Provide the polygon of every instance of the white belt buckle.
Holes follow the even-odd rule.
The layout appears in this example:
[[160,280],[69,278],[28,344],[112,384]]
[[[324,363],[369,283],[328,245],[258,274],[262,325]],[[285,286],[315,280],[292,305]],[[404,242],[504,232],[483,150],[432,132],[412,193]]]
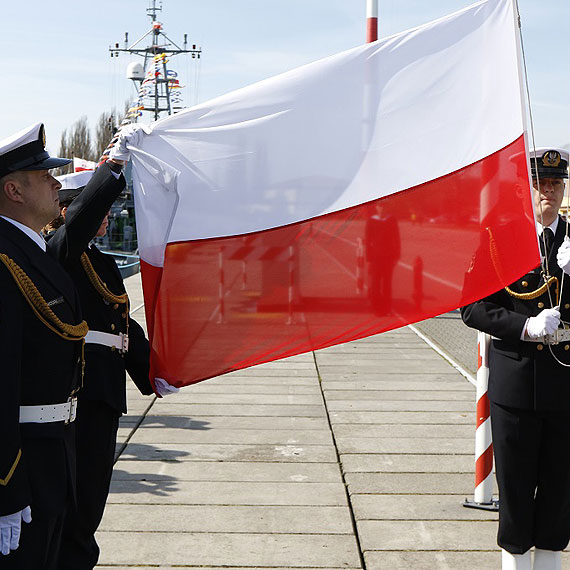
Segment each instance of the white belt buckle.
[[558,344],[558,338],[557,331],[555,331],[551,334],[544,335],[544,343],[548,345],[554,345]]
[[67,402],[69,405],[69,412],[68,416],[65,420],[65,424],[68,424],[74,422],[76,418],[77,402],[77,396],[71,397],[71,395]]
[[121,345],[120,349],[122,353],[124,353],[128,352],[129,344],[129,339],[128,334],[120,333],[119,335],[121,339]]

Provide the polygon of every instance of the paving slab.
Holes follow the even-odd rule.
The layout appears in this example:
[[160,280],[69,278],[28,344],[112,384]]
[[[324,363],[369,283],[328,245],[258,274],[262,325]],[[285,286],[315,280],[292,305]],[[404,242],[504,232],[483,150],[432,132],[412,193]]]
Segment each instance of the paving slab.
[[386,362],[393,360],[400,362],[405,361],[414,361],[421,360],[433,362],[437,361],[438,355],[426,345],[423,347],[417,347],[406,349],[391,347],[386,347],[380,348],[376,351],[362,352],[355,354],[331,352],[327,354],[322,359],[320,352],[317,352],[317,362],[320,370],[320,363],[325,362],[327,366],[336,365],[355,367],[366,366],[372,366],[376,367],[379,361]]
[[[318,370],[321,377],[326,378],[338,374],[356,374],[355,370],[360,370],[365,374],[373,374],[376,370],[380,370],[384,373],[393,373],[402,372],[402,363],[401,359],[389,360],[383,360],[379,358],[376,362],[370,361],[363,363],[355,362],[352,366],[339,362],[339,364],[329,363],[325,363],[318,359]],[[406,365],[406,371],[411,374],[418,372],[422,373],[433,372],[439,373],[449,371],[449,364],[443,359],[430,358],[430,359],[407,360]]]
[[242,430],[300,430],[306,431],[315,430],[322,430],[329,431],[329,424],[326,417],[293,417],[289,416],[281,417],[267,417],[259,416],[255,418],[244,416],[211,416],[163,415],[159,413],[154,413],[152,409],[144,418],[141,428],[153,427],[178,428],[182,429],[205,430],[231,429]]
[[177,416],[186,415],[190,417],[207,416],[256,417],[260,416],[271,417],[289,417],[293,416],[298,417],[314,417],[323,418],[325,414],[324,406],[320,405],[272,405],[250,404],[202,404],[197,402],[198,398],[194,396],[194,403],[180,403],[176,401],[172,401],[167,404],[157,404],[155,412],[162,415],[173,415]]
[[499,550],[491,552],[451,552],[447,551],[429,552],[379,552],[369,551],[364,553],[367,570],[454,570],[459,569],[464,570],[499,569],[501,565],[501,555]]
[[436,424],[443,425],[448,425],[467,424],[473,426],[473,431],[475,431],[474,422],[475,406],[473,410],[448,412],[450,411],[425,411],[421,410],[411,411],[399,410],[401,411],[361,411],[357,410],[335,411],[330,411],[330,419],[333,424],[365,424],[369,425],[378,424],[413,424],[432,425]]
[[474,435],[474,431],[471,425],[467,424],[462,425],[452,424],[436,425],[426,424],[407,424],[403,423],[393,424],[342,424],[334,422],[334,433],[337,438],[377,438],[381,437],[400,438],[424,438],[427,432],[430,437],[435,439],[442,438],[451,439],[460,438],[473,440]]
[[[203,569],[207,567],[200,565],[196,566],[189,563],[178,564],[174,567],[169,565],[167,566],[152,564],[153,565],[142,564],[138,564],[135,566],[129,565],[131,566],[97,566],[97,570],[132,570],[132,568],[151,568],[154,570],[171,570],[174,568],[198,568]],[[261,567],[243,566],[237,567],[233,566],[215,567],[208,565],[207,570],[244,570],[245,567],[249,570],[290,570],[292,567]],[[361,567],[355,568],[344,568],[329,568],[326,570],[361,570]],[[316,568],[307,568],[303,567],[303,570],[320,570]]]
[[203,567],[210,568],[214,566],[256,567],[319,568],[360,568],[360,558],[354,537],[341,535],[250,534],[204,533],[157,533],[152,531],[143,533],[107,532],[97,533],[101,548],[101,565],[127,565],[132,567],[156,565],[187,566],[191,560],[191,567]]
[[185,387],[185,390],[192,390],[196,387],[203,385],[218,386],[222,392],[225,386],[231,387],[240,386],[255,386],[259,387],[272,386],[284,386],[288,387],[299,386],[315,386],[316,372],[304,375],[294,374],[289,375],[285,374],[277,376],[273,374],[271,377],[260,374],[249,375],[241,371],[229,373],[222,376],[207,380]]
[[495,521],[499,518],[497,512],[478,509],[467,508],[462,505],[465,498],[473,499],[472,491],[468,496],[447,494],[433,495],[412,494],[408,495],[387,494],[369,495],[351,494],[351,503],[357,520],[389,520],[426,521],[430,520],[473,521],[482,520]]
[[325,386],[325,395],[327,402],[331,403],[335,401],[349,401],[353,400],[360,401],[372,400],[407,401],[413,400],[428,401],[432,400],[439,401],[464,401],[473,402],[473,396],[472,392],[463,390],[445,390],[433,391],[419,390],[369,390],[365,391],[335,390],[328,391]]
[[450,411],[471,413],[474,418],[475,408],[475,403],[467,400],[463,401],[452,400],[446,401],[435,400],[431,401],[413,401],[399,400],[334,400],[328,402],[328,408],[331,412],[352,411],[396,411],[400,412],[423,411],[435,412],[442,411],[446,412]]
[[190,444],[176,443],[152,444],[138,443],[135,439],[139,437],[137,431],[130,440],[128,447],[120,457],[139,460],[188,461],[253,461],[302,462],[314,462],[319,463],[336,462],[336,453],[333,446],[319,445],[313,445],[281,444],[277,445],[267,444],[250,445],[244,444]]
[[457,376],[452,374],[437,378],[431,378],[431,383],[427,380],[418,380],[415,375],[410,380],[410,376],[400,374],[391,376],[387,379],[351,380],[340,381],[326,380],[322,380],[322,385],[327,397],[331,396],[330,392],[337,390],[341,391],[350,390],[357,391],[360,393],[365,393],[369,391],[387,390],[410,391],[424,391],[428,390],[433,393],[448,390],[451,388],[455,391],[462,391],[470,393],[473,398],[473,386],[466,382],[458,382]]
[[276,482],[337,483],[341,481],[340,471],[338,463],[318,463],[250,462],[217,461],[213,462],[165,461],[131,461],[121,458],[115,465],[113,476],[114,481],[128,480],[133,481],[143,480],[150,481],[169,480],[184,481],[226,481],[237,482],[241,481]]
[[150,481],[142,478],[138,481],[128,480],[112,480],[108,504],[125,503],[155,504],[234,505],[264,505],[343,506],[347,504],[345,489],[343,483],[269,482],[253,482],[249,481],[227,482],[188,482],[174,479],[170,481]]
[[462,454],[473,455],[474,451],[474,444],[473,439],[456,438],[450,439],[441,438],[433,439],[428,437],[420,438],[341,438],[340,437],[335,440],[340,454],[351,453],[391,453],[412,454],[416,453],[423,454]]
[[[202,392],[200,395],[200,404],[231,404],[232,406],[249,405],[263,406],[264,405],[275,405],[308,406],[321,407],[323,402],[321,394],[312,395],[308,394],[274,394],[254,393],[230,394],[222,392],[216,393]],[[172,403],[178,405],[195,403],[197,398],[197,393],[189,389],[186,389],[172,396]]]
[[250,506],[228,505],[154,505],[152,511],[152,519],[148,521],[149,511],[148,505],[138,504],[109,504],[100,528],[103,531],[145,532],[151,524],[155,532],[225,533],[316,534],[341,534],[352,535],[353,531],[348,506]]
[[246,376],[253,382],[267,381],[269,383],[281,379],[285,381],[291,377],[303,378],[308,380],[313,379],[316,375],[316,370],[314,366],[308,365],[301,367],[290,367],[286,366],[269,368],[269,363],[247,369],[247,375],[245,375],[243,370],[238,373],[229,373],[213,380],[218,381],[223,377],[223,381],[232,377],[236,379],[242,376]]
[[269,395],[273,394],[286,395],[321,395],[320,387],[314,383],[310,384],[292,385],[285,383],[276,384],[270,383],[246,384],[242,382],[238,383],[230,383],[225,380],[217,383],[200,382],[192,386],[189,392],[202,394],[202,393],[231,395],[244,394]]
[[345,477],[351,494],[408,494],[425,496],[430,494],[465,495],[472,494],[474,487],[474,477],[472,473],[431,473],[427,472],[405,473],[347,473]]
[[447,455],[425,454],[408,455],[398,454],[344,454],[342,458],[342,468],[345,473],[372,473],[381,472],[410,473],[425,472],[446,474],[467,473],[474,475],[475,456],[463,455]]
[[332,436],[329,430],[310,430],[302,431],[291,429],[273,429],[212,429],[198,430],[192,429],[147,426],[144,421],[137,431],[136,435],[133,439],[133,443],[157,444],[166,441],[172,444],[182,443],[203,444],[207,443],[226,444],[246,444],[250,445],[259,444],[294,445],[300,444],[309,445],[323,445],[332,444]]
[[478,521],[465,521],[447,520],[429,521],[362,520],[357,522],[361,546],[364,551],[377,550],[468,551],[489,551],[496,548],[497,525],[495,521],[482,520]]

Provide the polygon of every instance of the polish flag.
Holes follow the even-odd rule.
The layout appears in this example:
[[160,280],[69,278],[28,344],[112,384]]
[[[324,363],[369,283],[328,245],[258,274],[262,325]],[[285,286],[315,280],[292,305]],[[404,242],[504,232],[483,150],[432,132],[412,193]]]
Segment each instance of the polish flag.
[[242,368],[371,335],[446,312],[502,288],[539,263],[529,180],[517,21],[513,0],[485,0],[435,22],[350,50],[228,94],[158,121],[132,152],[136,215],[153,373],[179,387]]
[[91,161],[76,157],[73,157],[73,164],[74,172],[87,171],[94,171],[97,167],[97,162]]

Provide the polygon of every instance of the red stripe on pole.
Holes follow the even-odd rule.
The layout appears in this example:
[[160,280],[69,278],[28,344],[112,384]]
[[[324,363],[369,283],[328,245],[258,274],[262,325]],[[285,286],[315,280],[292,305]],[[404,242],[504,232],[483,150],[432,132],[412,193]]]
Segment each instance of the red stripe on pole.
[[477,402],[477,412],[476,427],[478,427],[482,424],[489,418],[490,414],[490,405],[488,396],[486,391],[479,399]]
[[367,43],[375,42],[378,38],[378,17],[371,17],[367,19]]
[[488,477],[492,470],[493,462],[493,445],[491,444],[485,451],[482,455],[477,458],[475,468],[475,486],[480,484]]

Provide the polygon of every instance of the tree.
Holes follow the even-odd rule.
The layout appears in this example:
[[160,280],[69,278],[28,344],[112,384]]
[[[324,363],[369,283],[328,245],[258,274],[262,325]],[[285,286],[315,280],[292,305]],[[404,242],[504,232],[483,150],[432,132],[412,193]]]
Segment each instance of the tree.
[[97,157],[96,160],[99,159],[111,140],[118,127],[117,116],[115,110],[110,112],[104,112],[100,115],[95,128],[94,152]]
[[[88,160],[98,160],[93,151],[93,146],[91,140],[91,135],[86,116],[81,118],[69,128],[69,133],[67,129],[62,132],[59,152],[59,156],[71,158],[75,156],[81,158]],[[60,168],[58,174],[64,174],[73,172],[73,165],[71,164]]]
[[[69,128],[63,131],[61,136],[59,152],[59,156],[69,158],[76,157],[92,161],[98,162],[120,125],[120,121],[127,112],[130,105],[127,100],[124,111],[121,115],[115,110],[108,112],[103,112],[99,117],[95,126],[95,136],[92,140],[91,132],[88,124],[87,117],[82,117]],[[73,165],[68,165],[55,170],[57,175],[61,175],[73,172]]]

